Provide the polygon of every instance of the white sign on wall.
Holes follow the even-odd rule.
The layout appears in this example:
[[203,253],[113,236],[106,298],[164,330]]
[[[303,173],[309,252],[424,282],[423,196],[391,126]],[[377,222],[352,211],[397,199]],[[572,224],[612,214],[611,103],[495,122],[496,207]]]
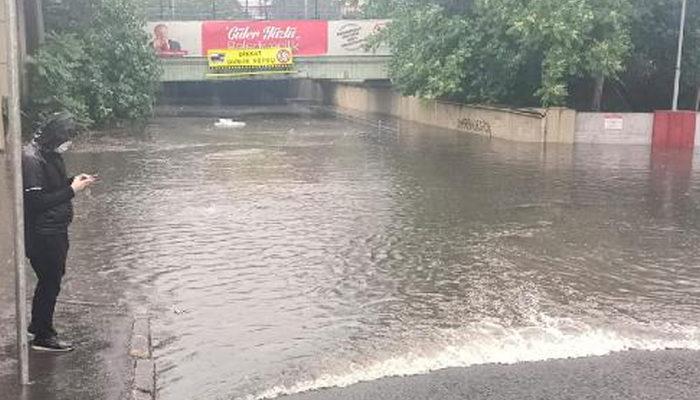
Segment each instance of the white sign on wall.
[[149,43],[159,55],[175,57],[182,56],[202,56],[202,21],[155,21],[147,23],[146,28],[150,38]]
[[328,55],[360,55],[364,54],[387,55],[391,54],[390,50],[387,46],[383,45],[378,48],[374,51],[366,51],[365,46],[369,37],[380,30],[388,24],[390,20],[343,20],[339,21],[328,21]]
[[620,131],[624,129],[624,123],[623,116],[618,114],[606,114],[604,118],[604,130],[613,130]]

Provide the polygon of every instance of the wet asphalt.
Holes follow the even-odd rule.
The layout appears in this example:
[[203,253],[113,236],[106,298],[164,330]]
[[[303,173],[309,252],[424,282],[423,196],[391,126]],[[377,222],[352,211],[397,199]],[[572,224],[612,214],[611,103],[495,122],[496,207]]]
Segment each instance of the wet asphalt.
[[[18,384],[13,274],[4,269],[0,271],[0,400],[119,400],[129,398],[133,361],[127,356],[132,324],[131,312],[122,299],[119,292],[99,289],[105,282],[100,277],[85,270],[75,269],[69,270],[56,312],[56,326],[62,337],[74,343],[76,348],[72,353],[56,354],[30,351],[30,385],[23,387]],[[35,281],[28,269],[27,276],[29,284],[28,291],[30,295]]]
[[654,352],[631,351],[599,357],[524,363],[512,365],[487,365],[438,371],[428,375],[390,378],[357,384],[346,388],[337,388],[283,397],[284,400],[415,400],[419,399],[450,400],[693,400],[700,399],[700,351],[669,350]]

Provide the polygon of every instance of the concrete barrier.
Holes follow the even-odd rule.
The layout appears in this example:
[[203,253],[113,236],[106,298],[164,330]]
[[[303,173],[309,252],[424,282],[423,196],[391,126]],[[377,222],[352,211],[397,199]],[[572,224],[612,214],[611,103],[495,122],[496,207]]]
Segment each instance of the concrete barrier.
[[[337,108],[367,113],[385,115],[423,124],[461,131],[468,133],[520,142],[543,143],[574,143],[575,111],[563,108],[541,109],[512,109],[486,106],[468,105],[432,100],[426,100],[411,96],[403,96],[389,87],[376,87],[324,81],[322,85],[323,103]],[[316,90],[307,90],[308,93],[316,93]]]
[[697,113],[693,111],[688,111],[682,110],[676,111],[663,110],[654,112],[654,124],[652,140],[652,146],[655,148],[667,149],[665,148],[680,149],[693,149],[695,145],[695,140]]
[[618,114],[604,113],[580,112],[576,115],[575,143],[602,144],[616,144],[647,145],[651,144],[654,116],[650,113],[622,113]]

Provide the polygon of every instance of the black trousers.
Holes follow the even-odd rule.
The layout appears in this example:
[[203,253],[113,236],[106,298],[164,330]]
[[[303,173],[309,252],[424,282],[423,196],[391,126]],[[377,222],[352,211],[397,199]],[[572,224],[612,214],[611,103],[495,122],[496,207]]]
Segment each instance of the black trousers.
[[31,250],[28,255],[33,269],[38,279],[33,298],[31,323],[28,329],[39,338],[47,338],[56,334],[53,324],[53,319],[56,301],[61,289],[61,282],[65,272],[65,266],[69,245],[67,233],[52,235],[42,235],[36,234],[31,236]]

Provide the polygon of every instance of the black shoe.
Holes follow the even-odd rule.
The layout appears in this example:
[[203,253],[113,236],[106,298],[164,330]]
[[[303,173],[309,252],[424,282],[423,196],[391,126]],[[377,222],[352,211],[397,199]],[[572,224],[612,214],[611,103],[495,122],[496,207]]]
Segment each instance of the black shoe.
[[[36,337],[37,333],[36,329],[30,324],[27,329],[27,336],[28,336],[30,340],[32,340]],[[55,329],[54,328],[50,328],[50,333],[52,336],[56,336],[58,335]]]
[[32,342],[31,346],[33,350],[39,351],[54,352],[69,352],[74,349],[71,343],[59,340],[57,336],[55,336],[48,338],[35,338]]

